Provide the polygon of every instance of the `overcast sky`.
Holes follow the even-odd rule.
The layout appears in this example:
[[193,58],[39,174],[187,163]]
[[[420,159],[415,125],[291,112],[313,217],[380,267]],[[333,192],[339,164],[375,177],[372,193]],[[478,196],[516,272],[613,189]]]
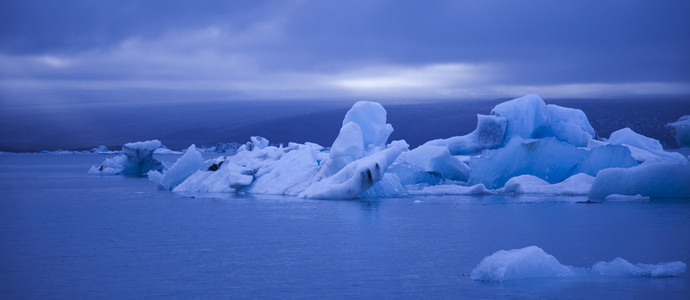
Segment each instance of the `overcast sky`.
[[7,104],[35,101],[94,101],[124,98],[137,101],[182,97],[202,98],[206,95],[224,99],[329,99],[408,100],[512,97],[535,92],[545,97],[623,97],[645,95],[690,95],[690,1],[650,0],[507,1],[239,1],[15,0],[2,0],[0,4],[0,101]]

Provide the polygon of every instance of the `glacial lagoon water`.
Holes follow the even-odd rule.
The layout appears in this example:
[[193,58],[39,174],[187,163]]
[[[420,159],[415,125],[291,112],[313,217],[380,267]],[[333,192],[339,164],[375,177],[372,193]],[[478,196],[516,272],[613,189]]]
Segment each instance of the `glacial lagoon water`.
[[653,200],[645,202],[607,202],[599,204],[576,203],[587,198],[520,196],[448,196],[332,201],[257,195],[220,195],[192,198],[157,189],[148,179],[85,175],[90,166],[102,162],[105,155],[0,154],[0,294],[3,299],[184,298],[396,298],[595,298],[618,299],[641,298],[686,299],[690,296],[690,274],[667,278],[585,276],[553,279],[529,279],[499,282],[474,282],[468,275],[483,258],[499,250],[537,245],[565,265],[584,267],[621,257],[633,263],[690,262],[690,200]]

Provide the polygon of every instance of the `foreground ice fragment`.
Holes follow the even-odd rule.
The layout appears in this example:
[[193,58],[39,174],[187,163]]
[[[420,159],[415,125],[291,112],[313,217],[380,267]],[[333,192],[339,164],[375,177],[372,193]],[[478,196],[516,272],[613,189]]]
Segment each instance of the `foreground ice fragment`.
[[596,263],[592,266],[592,271],[604,276],[647,277],[657,278],[658,277],[671,277],[686,271],[686,264],[678,261],[674,262],[655,264],[633,264],[619,257],[609,262],[605,262],[601,261]]
[[681,117],[675,122],[666,125],[671,129],[676,140],[679,146],[684,147],[690,147],[690,115],[686,115]]
[[489,256],[484,258],[479,264],[471,273],[471,278],[475,280],[488,281],[500,281],[518,279],[541,278],[549,278],[571,276],[576,274],[570,267],[562,265],[555,257],[546,253],[540,248],[536,246],[530,246],[522,249],[504,250],[500,250]]
[[561,264],[554,256],[548,254],[535,245],[520,249],[500,250],[491,255],[484,258],[470,274],[472,279],[482,281],[497,281],[542,278],[557,278],[577,276],[585,276],[589,277],[606,276],[653,277],[669,277],[677,275],[686,271],[686,264],[679,261],[655,264],[638,264],[634,265],[621,258],[617,258],[610,262],[601,261],[594,264],[591,269],[578,268]]

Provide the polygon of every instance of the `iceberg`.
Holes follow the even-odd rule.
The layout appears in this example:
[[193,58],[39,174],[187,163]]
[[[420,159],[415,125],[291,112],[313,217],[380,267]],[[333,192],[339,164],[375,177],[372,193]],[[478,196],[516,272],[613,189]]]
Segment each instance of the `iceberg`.
[[157,140],[151,140],[149,141],[137,142],[124,144],[122,148],[122,155],[112,158],[106,158],[99,168],[92,166],[88,173],[91,175],[122,175],[134,177],[143,177],[150,171],[162,171],[165,167],[161,162],[152,157],[155,150],[161,147],[161,142]]
[[[643,197],[671,197],[690,198],[690,162],[682,154],[665,151],[659,141],[639,134],[627,127],[612,133],[609,140],[598,138],[584,111],[546,103],[537,95],[528,95],[495,105],[490,115],[477,115],[477,128],[467,135],[429,141],[412,150],[404,140],[388,142],[394,126],[387,123],[387,111],[377,102],[359,101],[345,114],[337,137],[329,147],[308,143],[290,143],[285,147],[272,145],[264,137],[252,136],[246,144],[220,144],[212,150],[229,154],[212,160],[204,161],[200,152],[209,152],[211,148],[198,149],[192,144],[169,169],[152,157],[154,151],[162,151],[158,140],[125,144],[120,156],[106,159],[100,167],[91,167],[89,174],[121,174],[129,176],[147,176],[162,188],[188,194],[211,192],[237,192],[259,194],[273,194],[326,199],[372,197],[395,197],[405,195],[451,194],[456,195],[504,193],[587,196],[600,200],[615,194],[612,200],[639,194]],[[681,118],[673,128],[682,128],[686,119]]]
[[690,115],[681,116],[677,121],[670,123],[666,125],[671,129],[674,136],[679,146],[684,147],[690,147]]
[[655,198],[690,198],[690,162],[686,162],[682,163],[671,163],[667,162],[655,163],[644,163],[638,166],[630,168],[611,168],[600,171],[595,178],[589,197],[597,199],[603,199],[612,194],[625,195],[640,195]]
[[600,261],[594,264],[590,269],[578,268],[561,264],[555,257],[536,246],[530,246],[520,249],[500,250],[484,258],[470,274],[471,278],[478,281],[499,281],[544,278],[558,278],[578,276],[597,277],[601,276],[610,277],[626,276],[631,277],[649,277],[654,278],[675,276],[686,271],[686,264],[679,261],[655,264],[633,264],[619,257],[609,262]]
[[321,146],[310,143],[302,144],[290,143],[287,148],[270,146],[267,139],[260,137],[252,137],[250,142],[239,147],[234,155],[222,158],[216,169],[199,170],[181,182],[173,191],[187,194],[202,192],[243,192],[261,194],[278,194],[298,196],[304,198],[343,199],[365,197],[394,196],[405,192],[396,174],[385,174],[388,167],[395,161],[407,144],[399,140],[386,146],[387,140],[393,130],[392,126],[386,123],[386,111],[379,103],[359,101],[346,114],[339,134],[329,151]]

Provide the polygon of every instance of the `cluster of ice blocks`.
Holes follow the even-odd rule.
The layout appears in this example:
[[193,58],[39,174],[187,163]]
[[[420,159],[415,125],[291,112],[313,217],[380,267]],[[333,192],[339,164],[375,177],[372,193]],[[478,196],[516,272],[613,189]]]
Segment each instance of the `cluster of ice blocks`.
[[[91,174],[121,174],[137,176],[146,174],[162,188],[185,194],[231,192],[291,195],[305,198],[336,199],[367,197],[395,197],[410,194],[422,195],[437,194],[486,194],[503,193],[577,195],[602,200],[613,195],[615,199],[637,199],[641,197],[690,198],[690,161],[682,154],[665,151],[658,140],[643,136],[628,128],[619,129],[607,139],[598,137],[582,110],[546,104],[538,95],[528,95],[496,105],[489,115],[478,115],[477,128],[469,134],[430,141],[412,150],[404,140],[387,141],[394,128],[387,122],[385,109],[379,103],[362,101],[355,104],[346,114],[338,136],[330,148],[311,143],[273,146],[265,139],[255,136],[246,144],[239,147],[234,155],[205,160],[193,144],[170,168],[152,158],[153,151],[160,146],[160,141],[153,141],[125,144],[122,156],[107,159],[100,168],[92,167]],[[673,128],[681,144],[687,141],[689,117],[668,125]]]

